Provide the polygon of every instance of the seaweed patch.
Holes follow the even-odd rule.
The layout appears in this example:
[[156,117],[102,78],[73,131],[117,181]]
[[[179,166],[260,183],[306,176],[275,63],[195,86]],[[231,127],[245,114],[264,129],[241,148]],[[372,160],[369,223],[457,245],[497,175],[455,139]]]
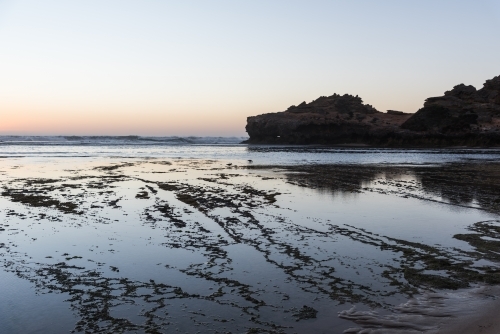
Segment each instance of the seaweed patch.
[[[378,196],[388,202],[395,198],[432,203],[467,210],[498,214],[498,172],[490,164],[453,164],[437,166],[345,165],[264,166],[190,159],[169,161],[145,159],[146,163],[121,159],[119,163],[71,170],[71,175],[46,178],[1,178],[2,194],[0,261],[3,269],[32,284],[42,297],[60,293],[76,316],[74,332],[217,332],[278,333],[301,332],[310,324],[323,323],[325,328],[342,320],[345,329],[364,315],[358,312],[344,312],[341,320],[325,310],[339,310],[353,304],[392,313],[402,300],[422,295],[422,291],[452,291],[479,284],[500,284],[500,225],[497,219],[469,223],[447,240],[453,247],[433,243],[423,239],[396,237],[379,231],[376,224],[357,225],[336,217],[344,204],[333,196]],[[314,201],[326,200],[324,194],[331,194],[327,215],[321,214]],[[449,172],[460,176],[459,180],[448,178]],[[309,195],[313,204],[303,204]]]

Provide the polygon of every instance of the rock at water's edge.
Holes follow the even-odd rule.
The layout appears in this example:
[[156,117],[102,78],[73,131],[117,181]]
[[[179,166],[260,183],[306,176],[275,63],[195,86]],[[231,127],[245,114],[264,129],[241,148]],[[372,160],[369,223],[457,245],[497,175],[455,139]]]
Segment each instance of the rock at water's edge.
[[250,137],[247,143],[286,144],[359,144],[379,146],[420,146],[424,147],[447,146],[500,146],[500,75],[487,81],[482,89],[477,90],[472,86],[458,85],[440,97],[428,98],[423,107],[414,114],[391,110],[386,113],[379,112],[370,105],[364,104],[360,97],[346,94],[342,95],[323,96],[309,103],[304,102],[296,106],[292,106],[283,112],[271,113],[248,117],[246,129]]

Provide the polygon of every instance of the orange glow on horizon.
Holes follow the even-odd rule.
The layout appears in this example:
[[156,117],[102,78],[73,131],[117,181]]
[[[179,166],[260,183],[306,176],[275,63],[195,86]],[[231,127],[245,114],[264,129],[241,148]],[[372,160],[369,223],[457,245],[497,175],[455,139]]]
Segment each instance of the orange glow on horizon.
[[229,115],[212,111],[186,111],[181,109],[176,111],[162,110],[156,110],[142,111],[137,108],[124,109],[120,108],[66,108],[62,110],[46,106],[34,109],[29,107],[12,107],[2,111],[2,122],[0,122],[0,134],[20,135],[25,134],[52,135],[141,135],[164,136],[178,135],[183,136],[193,135],[232,136],[246,136],[245,130],[246,118],[237,114]]

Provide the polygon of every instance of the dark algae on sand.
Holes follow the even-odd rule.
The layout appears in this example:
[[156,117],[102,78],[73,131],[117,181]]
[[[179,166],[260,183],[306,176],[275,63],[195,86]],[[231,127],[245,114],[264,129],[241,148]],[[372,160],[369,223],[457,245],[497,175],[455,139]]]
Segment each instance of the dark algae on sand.
[[[355,317],[355,312],[336,314],[351,307],[396,312],[400,303],[428,292],[450,291],[500,283],[500,224],[497,218],[500,211],[500,170],[496,162],[469,162],[434,165],[398,165],[376,164],[267,166],[244,163],[196,159],[118,159],[114,162],[89,159],[55,164],[43,173],[28,164],[3,162],[1,184],[0,259],[5,277],[16,277],[12,284],[30,283],[37,291],[32,297],[51,301],[58,296],[64,296],[62,303],[72,312],[65,315],[66,331],[102,333],[230,332],[263,333],[302,333],[311,332],[340,333],[357,324],[363,329],[373,328]],[[415,218],[403,210],[415,206],[425,211],[419,225],[404,222]],[[4,328],[13,332],[27,330],[27,325],[7,321]],[[429,230],[434,224],[442,224],[441,234]],[[41,320],[39,328],[50,328],[51,323]],[[428,226],[423,223],[425,219],[436,219]]]

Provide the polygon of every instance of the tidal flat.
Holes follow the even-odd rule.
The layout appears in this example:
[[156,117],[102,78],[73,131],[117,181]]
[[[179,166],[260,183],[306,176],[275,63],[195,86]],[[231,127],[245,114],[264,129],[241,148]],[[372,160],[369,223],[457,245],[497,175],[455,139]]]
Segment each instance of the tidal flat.
[[0,159],[0,255],[0,333],[171,333],[400,333],[435,332],[454,318],[480,311],[480,306],[500,296],[495,287],[500,284],[500,164],[494,160],[422,164],[369,163],[359,164],[260,165],[245,160],[168,158],[41,157]]

